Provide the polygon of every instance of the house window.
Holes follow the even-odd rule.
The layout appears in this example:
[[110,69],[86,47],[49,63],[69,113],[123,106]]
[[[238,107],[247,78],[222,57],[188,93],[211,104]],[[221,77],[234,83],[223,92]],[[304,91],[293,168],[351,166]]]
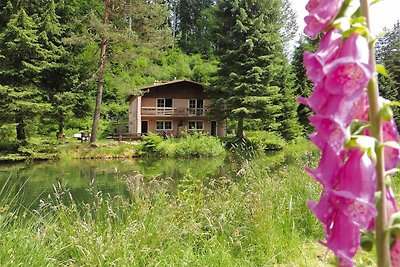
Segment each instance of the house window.
[[188,125],[189,130],[204,130],[204,126],[203,121],[190,121],[189,120]]
[[157,100],[157,107],[159,108],[172,107],[173,103],[173,100],[172,99],[168,99],[160,98],[158,99]]
[[189,102],[189,115],[193,115],[202,116],[204,112],[203,108],[204,106],[203,100],[199,99],[190,99]]
[[172,115],[172,109],[173,101],[172,99],[168,99],[161,98],[157,99],[157,115]]
[[157,121],[156,124],[156,130],[161,130],[159,131],[166,130],[172,130],[172,121]]

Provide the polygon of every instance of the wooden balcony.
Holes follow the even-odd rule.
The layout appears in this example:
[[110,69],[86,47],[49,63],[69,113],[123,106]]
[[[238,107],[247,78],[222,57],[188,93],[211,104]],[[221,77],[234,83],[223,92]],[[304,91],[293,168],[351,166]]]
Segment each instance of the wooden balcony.
[[141,111],[141,115],[144,116],[152,116],[173,117],[191,117],[206,116],[207,112],[208,111],[204,108],[168,108],[148,107],[142,107]]

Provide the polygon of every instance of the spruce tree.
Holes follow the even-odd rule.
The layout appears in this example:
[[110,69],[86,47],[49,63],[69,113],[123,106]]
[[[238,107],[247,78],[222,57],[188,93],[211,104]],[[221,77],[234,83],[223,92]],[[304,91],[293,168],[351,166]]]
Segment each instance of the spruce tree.
[[211,19],[212,15],[206,11],[213,6],[213,0],[180,0],[178,7],[178,16],[179,28],[181,35],[179,42],[181,48],[186,52],[190,54],[193,53],[205,53],[209,52],[210,46],[208,31],[208,27],[207,22],[203,20],[203,16],[208,16],[208,19]]
[[[282,129],[282,123],[279,119],[286,115],[282,112],[291,112],[283,108],[282,101],[288,101],[282,97],[285,93],[284,89],[286,85],[282,83],[282,76],[284,72],[285,61],[283,51],[283,44],[280,33],[281,24],[280,20],[281,16],[280,11],[281,1],[277,0],[266,1],[258,0],[222,0],[218,2],[216,36],[217,51],[220,61],[220,67],[217,73],[216,78],[209,91],[215,100],[213,109],[220,115],[237,120],[237,134],[239,138],[243,137],[243,127],[245,119],[262,119],[266,122],[265,129],[275,131]],[[221,113],[222,108],[226,113]]]
[[51,0],[46,7],[46,12],[41,16],[42,20],[39,27],[39,41],[44,48],[50,51],[49,62],[51,59],[51,64],[48,68],[44,70],[41,76],[41,86],[46,93],[46,99],[51,105],[51,109],[45,114],[45,118],[49,118],[57,124],[58,136],[63,135],[65,125],[72,115],[72,110],[76,104],[78,98],[77,94],[82,92],[78,90],[73,90],[74,84],[74,80],[78,79],[78,70],[74,63],[75,61],[72,54],[65,49],[61,38],[65,34],[60,22],[61,17],[56,14],[56,6],[54,0]]
[[[384,98],[394,101],[396,100],[399,101],[400,99],[400,32],[400,21],[397,21],[377,43],[377,59],[380,64],[384,65],[387,71],[388,75],[387,77],[379,75],[380,90]],[[394,108],[395,117],[397,122],[399,123],[400,115],[399,108]]]
[[14,7],[12,3],[12,0],[8,0],[3,4],[2,2],[0,5],[0,30],[4,29],[14,13]]
[[[301,38],[293,54],[293,59],[291,63],[294,76],[294,95],[299,96],[306,98],[309,97],[312,91],[313,87],[312,83],[308,79],[306,74],[306,70],[303,64],[303,55],[305,51],[315,51],[317,46],[317,41],[306,38]],[[310,123],[308,119],[312,112],[308,107],[302,104],[298,104],[297,113],[299,120],[305,131],[309,133],[313,131],[313,127]]]
[[25,127],[26,129],[25,121],[48,108],[47,104],[43,103],[42,94],[38,87],[42,71],[50,65],[46,60],[49,56],[49,51],[41,47],[38,41],[36,24],[27,14],[22,8],[8,23],[5,29],[0,35],[0,84],[8,87],[10,91],[9,94],[10,100],[6,111],[15,118],[17,137],[18,140],[25,140],[26,136]]

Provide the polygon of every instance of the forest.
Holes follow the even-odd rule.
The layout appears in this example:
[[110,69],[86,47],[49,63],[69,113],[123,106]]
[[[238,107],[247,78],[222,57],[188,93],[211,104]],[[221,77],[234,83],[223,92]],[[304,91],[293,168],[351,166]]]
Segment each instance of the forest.
[[[228,129],[241,136],[244,130],[264,130],[278,133],[288,141],[312,130],[306,118],[310,111],[295,101],[297,96],[308,97],[312,87],[307,80],[302,62],[302,55],[305,50],[313,50],[317,42],[301,36],[297,32],[296,14],[288,0],[252,1],[174,0],[165,1],[123,0],[100,1],[96,0],[0,0],[0,138],[4,141],[27,142],[30,137],[55,137],[85,130],[92,132],[92,138],[104,138],[113,134],[117,123],[127,124],[127,94],[140,93],[135,89],[159,81],[169,81],[183,78],[203,83],[214,100],[214,110],[224,119],[228,119]],[[397,22],[378,43],[378,61],[386,65],[389,75],[381,81],[381,89],[385,97],[393,100],[399,98],[399,71],[398,67],[400,35]],[[224,112],[218,112],[223,105]]]
[[[399,123],[400,91],[400,21],[382,32],[376,42],[376,68],[370,48],[375,41],[367,28],[369,1],[361,0],[362,11],[356,10],[350,17],[349,29],[342,31],[340,23],[351,1],[309,1],[329,18],[322,28],[314,28],[315,41],[300,33],[292,0],[0,0],[0,266],[348,266],[367,266],[378,266],[374,254],[381,248],[375,240],[366,216],[373,218],[375,200],[381,211],[393,213],[388,226],[375,224],[400,261],[399,214],[390,185],[397,196],[400,191],[399,175],[393,176],[400,158],[397,132],[392,114]],[[138,141],[109,140],[117,129],[128,125],[128,96],[143,94],[141,89],[155,84],[183,79],[194,81],[214,101],[208,109],[216,122],[226,121],[228,136],[212,136],[196,125],[195,131],[179,133],[180,139],[150,132]],[[307,107],[296,101],[299,96],[306,98],[319,83],[322,97]],[[315,130],[309,120],[312,110],[324,120],[314,124],[318,133],[310,141],[303,137]],[[324,62],[319,65],[302,64],[305,51]],[[375,70],[379,73],[380,92],[391,104],[378,99],[377,87],[372,78]],[[90,134],[89,144],[74,138],[79,133]],[[324,83],[332,77],[338,82],[328,90]],[[371,96],[366,111],[366,85]],[[318,74],[313,86],[310,69]],[[163,120],[161,130],[173,130]],[[322,203],[317,216],[316,199]],[[382,189],[375,191],[375,178]],[[379,173],[373,170],[375,160]],[[348,261],[343,265],[343,254]]]

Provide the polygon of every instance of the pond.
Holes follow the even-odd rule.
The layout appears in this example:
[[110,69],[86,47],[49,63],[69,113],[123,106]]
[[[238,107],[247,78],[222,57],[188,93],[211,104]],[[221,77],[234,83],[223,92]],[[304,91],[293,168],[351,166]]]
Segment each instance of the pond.
[[0,203],[6,198],[11,199],[18,195],[18,199],[13,201],[29,209],[37,208],[41,199],[45,199],[55,191],[54,187],[60,187],[68,190],[76,202],[86,202],[91,200],[96,192],[112,195],[128,196],[128,182],[139,174],[145,182],[150,183],[153,179],[169,181],[172,188],[176,182],[185,177],[200,178],[216,178],[227,175],[232,171],[233,161],[228,158],[218,157],[217,158],[181,159],[160,159],[148,158],[121,160],[76,160],[30,163],[24,163],[0,165],[0,183],[4,189],[0,191]]

